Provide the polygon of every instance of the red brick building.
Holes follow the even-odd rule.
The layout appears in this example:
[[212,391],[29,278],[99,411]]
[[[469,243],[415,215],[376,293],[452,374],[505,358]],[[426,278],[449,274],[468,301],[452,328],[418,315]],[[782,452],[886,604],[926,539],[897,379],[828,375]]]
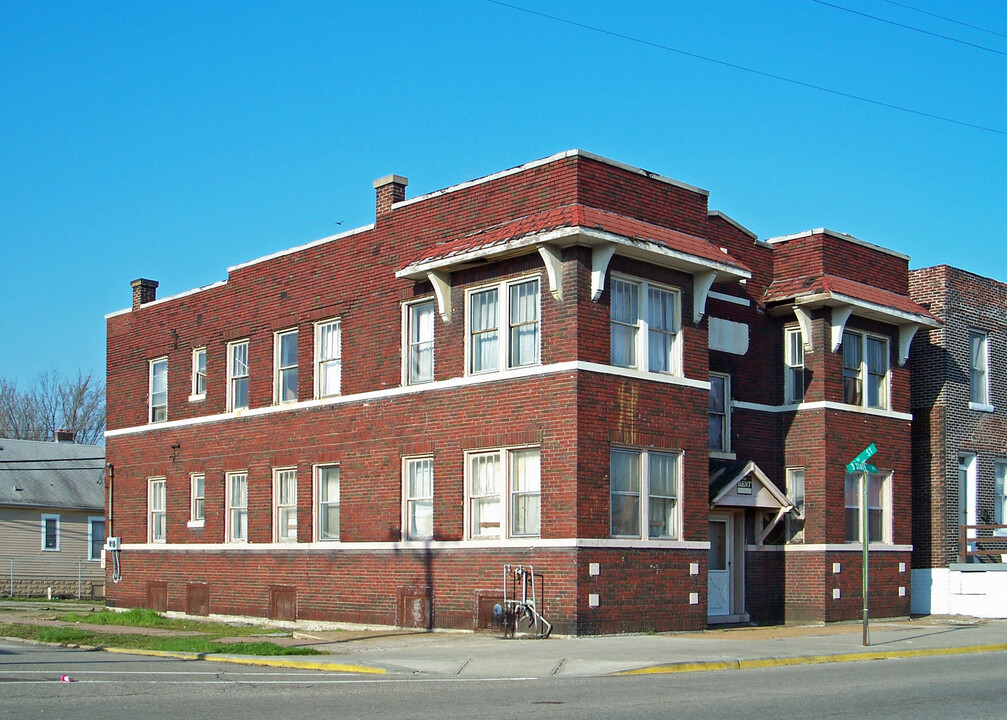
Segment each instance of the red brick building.
[[872,616],[907,615],[911,527],[909,346],[917,328],[938,326],[932,315],[908,298],[908,257],[821,229],[764,242],[708,204],[703,190],[584,152],[570,151],[420,197],[405,199],[406,179],[394,175],[378,180],[375,224],[229,268],[227,281],[159,300],[155,281],[135,280],[132,309],[108,315],[108,390],[109,534],[121,538],[121,582],[109,584],[109,603],[189,612],[459,628],[486,626],[503,595],[504,564],[534,566],[538,607],[558,632],[582,634],[706,627],[709,622],[854,619],[860,616],[860,503],[844,465],[872,441],[879,449],[869,487]]

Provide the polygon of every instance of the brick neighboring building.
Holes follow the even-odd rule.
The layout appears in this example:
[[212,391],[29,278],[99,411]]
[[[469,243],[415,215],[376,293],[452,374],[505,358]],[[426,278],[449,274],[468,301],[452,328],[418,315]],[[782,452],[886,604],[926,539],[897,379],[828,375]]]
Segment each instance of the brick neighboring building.
[[[913,452],[914,491],[913,498],[913,611],[1007,617],[1002,599],[1007,589],[1007,569],[998,555],[962,558],[960,525],[1004,524],[1004,479],[1007,474],[1007,377],[1002,360],[1007,354],[1007,284],[945,265],[914,270],[910,274],[911,297],[944,322],[941,327],[919,335],[914,345],[912,362]],[[981,552],[1007,548],[1006,542],[971,544]],[[983,528],[969,533],[982,537],[1005,533]]]
[[558,632],[580,634],[700,628],[712,622],[853,619],[860,616],[859,500],[844,465],[872,441],[879,447],[869,501],[872,616],[907,615],[911,525],[909,345],[917,328],[938,323],[908,296],[908,257],[823,228],[765,242],[708,204],[703,190],[581,151],[570,151],[420,197],[405,200],[406,179],[394,175],[378,180],[375,224],[229,268],[227,281],[159,300],[155,281],[134,281],[133,308],[108,315],[107,460],[113,467],[109,493],[110,534],[122,538],[122,582],[109,585],[109,603],[189,612],[471,629],[487,626],[502,595],[504,563],[535,566],[540,610]]

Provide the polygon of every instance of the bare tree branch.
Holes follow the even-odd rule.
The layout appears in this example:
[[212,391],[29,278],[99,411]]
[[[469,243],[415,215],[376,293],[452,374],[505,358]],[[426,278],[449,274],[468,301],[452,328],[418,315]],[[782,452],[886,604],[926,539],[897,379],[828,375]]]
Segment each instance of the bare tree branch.
[[40,373],[23,392],[14,381],[0,377],[0,437],[37,440],[52,440],[60,429],[73,432],[74,442],[84,444],[98,444],[102,442],[105,428],[105,393],[103,381],[92,373],[78,372],[76,377],[65,377],[54,370]]

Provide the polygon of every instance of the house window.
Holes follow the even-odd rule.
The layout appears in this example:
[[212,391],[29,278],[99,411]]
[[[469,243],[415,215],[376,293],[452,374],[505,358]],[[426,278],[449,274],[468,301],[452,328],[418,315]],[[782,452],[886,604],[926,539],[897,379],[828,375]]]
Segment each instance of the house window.
[[[612,537],[627,537],[661,539],[674,539],[678,537],[679,519],[679,454],[621,449],[612,449],[610,453],[610,528]],[[647,528],[645,536],[641,530],[645,523]]]
[[540,354],[539,279],[535,279],[512,283],[503,283],[498,286],[471,292],[468,297],[469,325],[469,373],[476,373],[496,371],[504,367],[511,368],[538,364]]
[[337,320],[315,324],[315,396],[319,398],[339,395],[341,391],[341,323]]
[[149,422],[154,423],[165,422],[167,418],[168,397],[167,388],[167,358],[160,358],[149,362]]
[[249,407],[249,340],[243,340],[228,344],[228,389],[227,406],[229,410],[236,410]]
[[203,524],[205,517],[205,474],[192,474],[190,480],[190,524]]
[[843,374],[844,402],[848,404],[876,408],[888,408],[889,351],[887,338],[880,338],[853,332],[843,332]]
[[156,478],[148,480],[148,542],[154,543],[165,542],[166,536],[166,482],[164,478]]
[[710,378],[709,407],[709,451],[714,452],[730,452],[730,375],[711,373]]
[[274,386],[274,398],[276,403],[295,402],[298,398],[298,333],[296,329],[277,333],[275,337],[274,364],[275,369]]
[[329,540],[338,540],[340,536],[340,470],[338,465],[315,466],[315,496],[316,500],[315,513],[316,540],[322,541]]
[[[995,479],[994,510],[994,523],[1000,525],[1007,524],[1007,481],[1007,461],[999,460],[994,463]],[[995,530],[994,534],[999,535],[1003,535],[1007,534],[1007,529]]]
[[228,542],[247,542],[248,534],[247,473],[227,473],[226,478],[226,504],[227,510],[225,536]]
[[785,333],[785,342],[784,355],[785,369],[784,386],[786,403],[798,403],[804,400],[805,387],[804,370],[804,353],[803,340],[800,328],[786,328]]
[[426,301],[406,306],[406,384],[417,384],[433,381],[433,364],[435,315],[433,301]]
[[969,335],[970,399],[971,404],[985,406],[989,405],[988,380],[988,366],[987,333],[970,330]]
[[405,516],[406,539],[412,540],[421,539],[429,539],[433,537],[433,458],[408,458],[404,460],[405,468],[404,477],[405,489]]
[[60,551],[60,514],[42,514],[41,516],[42,543],[41,548],[44,551]]
[[190,399],[194,400],[205,398],[206,388],[206,347],[193,349],[192,360],[192,396]]
[[467,458],[468,524],[470,538],[531,537],[540,535],[540,505],[541,491],[540,468],[540,452],[538,448],[505,449],[469,454]]
[[786,494],[795,507],[787,517],[787,536],[790,542],[804,542],[805,496],[805,468],[786,468]]
[[679,292],[644,282],[631,281],[613,277],[611,281],[610,307],[611,359],[613,365],[653,372],[677,374],[680,366],[679,319]]
[[[868,542],[890,542],[889,514],[890,500],[890,475],[882,474],[866,473],[867,483]],[[846,474],[845,483],[845,542],[861,542],[861,499],[860,480],[863,473]]]
[[105,518],[100,516],[93,516],[88,518],[88,559],[91,561],[99,561],[101,558],[101,553],[104,546],[105,532]]
[[297,542],[297,482],[295,469],[276,469],[274,473],[274,542]]

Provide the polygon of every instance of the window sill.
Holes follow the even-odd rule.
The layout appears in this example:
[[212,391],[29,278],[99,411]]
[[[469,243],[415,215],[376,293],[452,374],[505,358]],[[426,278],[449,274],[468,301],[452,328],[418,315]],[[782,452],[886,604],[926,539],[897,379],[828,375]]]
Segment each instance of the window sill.
[[709,453],[709,457],[715,459],[736,460],[737,458],[736,453],[733,452],[715,451],[710,450]]
[[969,405],[969,409],[974,411],[991,413],[995,412],[995,407],[991,405],[972,402],[970,400]]
[[51,553],[56,552],[60,552],[60,548],[42,548],[42,552],[49,552]]
[[205,524],[205,520],[191,520],[187,522],[187,528],[203,528]]
[[188,397],[188,402],[199,402],[204,401],[206,397],[205,393],[201,394],[195,394]]

